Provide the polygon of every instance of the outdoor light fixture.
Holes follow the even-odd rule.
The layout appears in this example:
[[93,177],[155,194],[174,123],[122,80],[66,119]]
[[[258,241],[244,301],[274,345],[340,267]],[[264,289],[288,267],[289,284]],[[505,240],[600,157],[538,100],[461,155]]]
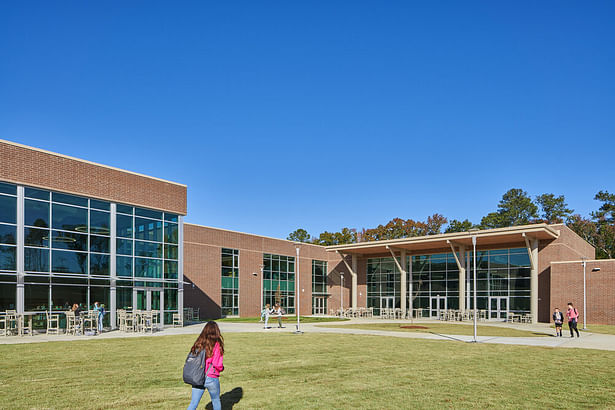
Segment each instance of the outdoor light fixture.
[[[264,303],[263,298],[264,300],[263,289],[263,274],[265,265],[263,264],[262,264],[258,267],[260,267],[260,271],[261,275],[260,279],[260,302],[261,312],[262,312],[264,307]],[[257,274],[255,273],[254,273],[255,275]]]
[[[586,266],[587,258],[583,257],[582,259],[583,269],[583,321],[584,321],[582,330],[587,330],[586,323],[587,325],[587,318],[586,293]],[[592,268],[591,272],[597,272],[601,270],[600,267],[596,267]]]
[[474,338],[473,342],[477,343],[477,282],[476,259],[476,247],[477,237],[472,235],[473,253],[473,268],[474,272],[473,281],[474,293],[473,291],[474,311],[474,319],[473,323],[474,331]]
[[252,272],[252,275],[256,277],[258,274],[257,272]]
[[583,257],[582,259],[583,271],[583,323],[584,321],[582,330],[587,330],[586,323],[587,323],[587,319],[586,298],[586,259],[588,258]]

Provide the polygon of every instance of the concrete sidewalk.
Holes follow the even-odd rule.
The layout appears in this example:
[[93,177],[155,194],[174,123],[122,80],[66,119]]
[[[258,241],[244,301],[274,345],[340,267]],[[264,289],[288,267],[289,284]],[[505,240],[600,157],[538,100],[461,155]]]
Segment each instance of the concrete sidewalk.
[[[412,322],[399,320],[362,319],[354,319],[344,322],[318,323],[307,323],[301,325],[301,330],[306,333],[325,333],[382,336],[446,341],[469,342],[473,340],[473,336],[448,335],[429,333],[390,331],[343,328],[347,324],[365,324],[376,323],[417,324],[442,323],[438,321],[421,320]],[[557,337],[504,337],[480,336],[479,330],[478,343],[518,345],[562,348],[579,348],[615,351],[615,335],[610,335],[587,332],[581,332],[581,338]],[[200,323],[186,326],[181,328],[166,328],[153,334],[131,333],[112,331],[95,336],[49,335],[42,334],[20,337],[14,336],[0,337],[0,344],[11,344],[53,342],[79,340],[95,340],[117,338],[131,338],[149,336],[153,337],[185,334],[196,335],[200,333],[205,323]],[[291,333],[295,331],[295,324],[286,322],[284,328],[272,327],[264,329],[262,323],[241,323],[219,322],[222,333],[253,332],[274,334],[285,333]],[[515,324],[482,322],[481,325],[505,327],[551,334],[555,333],[548,324]],[[328,324],[343,325],[339,327],[326,327]]]

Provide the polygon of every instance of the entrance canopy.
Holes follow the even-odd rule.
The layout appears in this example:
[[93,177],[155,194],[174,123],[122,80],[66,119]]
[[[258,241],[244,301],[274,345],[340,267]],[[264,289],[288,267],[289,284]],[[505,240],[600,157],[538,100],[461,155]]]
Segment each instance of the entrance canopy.
[[[538,245],[541,240],[556,240],[561,233],[552,226],[543,223],[494,229],[480,230],[399,239],[362,242],[353,244],[337,245],[325,247],[328,252],[335,252],[339,254],[344,265],[351,275],[352,283],[352,308],[357,308],[358,280],[358,259],[382,256],[391,256],[400,273],[400,293],[403,318],[407,303],[407,285],[412,292],[412,282],[407,283],[406,272],[406,257],[413,255],[424,255],[451,252],[455,259],[459,273],[458,281],[459,291],[459,307],[462,312],[465,308],[466,252],[472,250],[474,236],[476,240],[476,247],[481,250],[518,247],[526,247],[531,265],[530,287],[531,311],[532,322],[537,321],[538,305]],[[347,255],[351,257],[351,264],[346,259]],[[396,258],[400,255],[400,261]]]
[[559,238],[559,231],[546,223],[500,228],[462,232],[387,240],[373,241],[325,247],[330,252],[336,252],[347,255],[375,256],[389,254],[389,249],[404,250],[409,254],[421,254],[436,253],[444,251],[450,251],[450,245],[463,246],[469,249],[472,247],[472,237],[477,236],[477,245],[484,249],[502,246],[525,244],[525,239],[552,240]]

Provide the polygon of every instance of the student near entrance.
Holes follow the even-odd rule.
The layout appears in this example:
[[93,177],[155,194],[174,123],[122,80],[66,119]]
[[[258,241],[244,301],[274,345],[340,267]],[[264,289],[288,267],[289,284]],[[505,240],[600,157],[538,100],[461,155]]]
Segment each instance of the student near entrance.
[[568,321],[570,332],[570,337],[573,338],[574,336],[573,329],[576,333],[578,338],[579,336],[580,338],[579,332],[577,328],[578,316],[579,318],[578,310],[574,307],[572,302],[569,302],[568,305],[567,315],[568,317]]
[[192,386],[192,395],[188,410],[196,410],[206,388],[208,391],[212,402],[213,410],[221,410],[219,375],[224,369],[223,363],[224,347],[224,342],[218,326],[216,322],[210,321],[204,327],[202,331],[192,347],[190,353],[194,355],[204,352],[206,357],[202,371],[205,372],[205,381],[204,386]]
[[555,326],[556,332],[556,337],[562,337],[562,327],[564,319],[564,316],[562,312],[560,312],[559,308],[555,308],[553,315],[552,315]]

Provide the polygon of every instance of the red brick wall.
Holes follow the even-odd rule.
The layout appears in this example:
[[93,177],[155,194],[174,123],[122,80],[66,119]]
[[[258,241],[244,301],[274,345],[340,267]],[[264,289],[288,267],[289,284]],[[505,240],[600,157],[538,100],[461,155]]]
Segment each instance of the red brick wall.
[[0,141],[0,180],[47,189],[151,208],[185,215],[187,211],[187,190],[186,186],[112,168],[8,142]]
[[[240,276],[239,299],[240,316],[247,317],[260,315],[260,283],[261,279],[260,266],[263,262],[263,253],[269,253],[296,257],[296,250],[294,242],[190,224],[184,224],[184,276],[187,281],[194,283],[194,287],[186,286],[184,292],[185,306],[201,307],[201,318],[218,318],[220,314],[221,292],[221,248],[239,249]],[[300,299],[300,311],[302,315],[310,315],[312,311],[312,259],[328,261],[328,277],[339,283],[339,275],[331,272],[336,268],[339,257],[325,251],[325,247],[309,244],[301,244],[298,268]],[[345,286],[350,287],[349,282],[345,279]],[[331,307],[333,302],[331,298],[328,302]],[[336,293],[339,295],[339,284]]]
[[570,229],[561,223],[557,225],[551,225],[554,229],[559,230],[560,233],[558,238],[552,241],[541,241],[539,245],[538,281],[539,279],[538,295],[539,299],[538,304],[538,320],[541,322],[549,322],[551,317],[552,310],[551,308],[552,288],[551,279],[552,275],[551,268],[551,262],[556,261],[563,261],[576,260],[585,257],[592,260],[595,256],[595,249]]
[[[587,261],[586,277],[587,321],[588,327],[591,331],[591,324],[606,324],[615,325],[615,260],[605,260]],[[581,260],[551,264],[551,302],[550,307],[551,313],[556,306],[565,312],[567,302],[572,302],[579,312],[580,316],[579,321],[580,327],[582,327],[584,315],[583,306],[583,268]],[[600,268],[599,272],[591,272],[595,268]]]

